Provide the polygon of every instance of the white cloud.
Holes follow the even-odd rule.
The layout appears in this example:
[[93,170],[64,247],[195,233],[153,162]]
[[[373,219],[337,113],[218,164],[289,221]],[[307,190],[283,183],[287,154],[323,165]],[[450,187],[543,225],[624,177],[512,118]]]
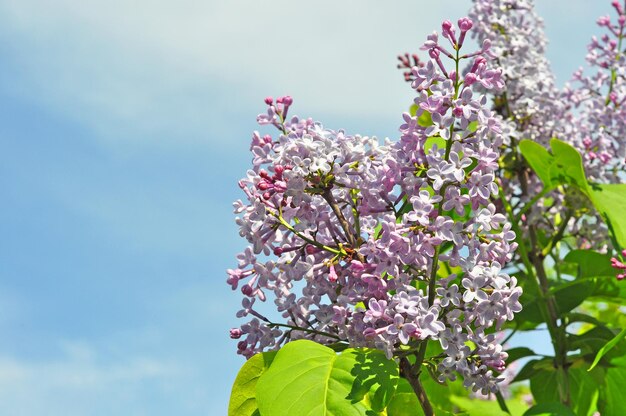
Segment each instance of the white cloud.
[[23,96],[42,101],[63,115],[79,121],[107,136],[126,138],[142,134],[194,136],[222,130],[239,117],[241,109],[261,109],[263,96],[270,94],[289,93],[296,97],[301,112],[369,118],[394,117],[405,108],[410,94],[394,67],[396,53],[417,49],[427,33],[436,28],[444,17],[454,18],[465,12],[470,1],[446,0],[435,2],[398,1],[384,2],[352,0],[342,1],[295,2],[287,0],[262,2],[250,0],[228,1],[128,1],[62,0],[51,2],[40,0],[0,0],[0,34],[7,42],[14,70],[4,86]]
[[63,355],[55,359],[39,360],[26,360],[4,355],[0,356],[0,414],[25,416],[44,415],[54,416],[122,414],[134,415],[149,414],[158,400],[151,401],[145,395],[147,389],[153,394],[166,391],[169,380],[179,377],[180,369],[175,365],[160,361],[150,357],[138,356],[127,357],[116,362],[103,362],[104,357],[89,345],[78,342],[62,342],[61,347]]

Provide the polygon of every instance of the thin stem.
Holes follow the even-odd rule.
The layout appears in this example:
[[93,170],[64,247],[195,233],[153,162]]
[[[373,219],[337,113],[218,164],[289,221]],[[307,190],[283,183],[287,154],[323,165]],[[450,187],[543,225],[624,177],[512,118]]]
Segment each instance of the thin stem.
[[[555,354],[555,362],[559,376],[558,390],[561,403],[569,407],[571,401],[570,396],[569,381],[567,359],[567,349],[565,333],[565,326],[559,327],[558,320],[558,310],[555,299],[549,288],[549,282],[545,270],[542,257],[534,252],[531,259],[535,267],[540,285],[543,300],[544,300],[549,314],[549,318],[546,322],[550,332]],[[532,224],[529,228],[530,239],[533,247],[539,247],[538,245],[535,227]]]
[[271,323],[266,324],[270,327],[279,327],[288,328],[292,330],[304,332],[312,334],[320,335],[328,337],[335,339],[339,341],[344,341],[336,335],[325,332],[291,325],[271,322]]
[[[345,234],[346,238],[352,249],[357,250],[357,238],[354,234],[349,223],[345,217],[341,209],[336,201],[332,192],[331,188],[326,188],[321,195],[326,201],[329,205],[333,211],[339,222]],[[365,260],[362,254],[356,252],[356,256],[359,261],[364,262]]]
[[425,416],[434,416],[434,411],[425,391],[419,379],[420,372],[414,372],[417,363],[413,367],[407,358],[404,357],[400,359],[400,368],[402,376],[407,380],[413,389],[417,397],[424,412]]
[[[428,285],[428,302],[429,306],[432,306],[434,302],[436,294],[436,281],[439,262],[439,257],[441,250],[441,245],[437,245],[435,249]],[[419,370],[424,360],[428,343],[428,339],[424,339],[421,343],[420,347],[416,355],[416,365]],[[445,161],[449,161],[449,157],[453,141],[454,127],[454,123],[451,124],[449,138],[446,142],[446,147],[444,157]],[[458,71],[459,63],[459,51],[457,48],[455,63],[456,70],[455,81],[454,80],[455,94],[454,99],[458,98],[459,84],[459,75]],[[444,184],[439,191],[439,195],[443,200],[439,202],[437,216],[441,216],[443,209],[443,201],[448,184]]]
[[559,228],[555,234],[551,239],[546,247],[541,252],[542,257],[546,257],[552,250],[555,246],[563,237],[564,233],[571,218],[573,214],[572,212],[568,210]]
[[282,225],[301,239],[310,244],[318,248],[332,253],[336,255],[341,255],[342,253],[340,250],[327,246],[317,241],[306,236],[298,231],[282,217],[282,215],[271,213],[270,215],[274,216],[280,223]]
[[524,214],[529,210],[542,198],[550,191],[546,188],[543,188],[541,192],[536,195],[526,204],[524,206],[517,214],[516,217],[516,222],[519,222]]

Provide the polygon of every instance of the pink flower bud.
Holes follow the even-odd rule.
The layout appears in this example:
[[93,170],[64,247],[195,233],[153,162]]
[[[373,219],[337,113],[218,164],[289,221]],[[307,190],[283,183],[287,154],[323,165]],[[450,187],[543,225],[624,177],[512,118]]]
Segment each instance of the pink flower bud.
[[262,191],[265,191],[273,187],[272,184],[269,183],[265,181],[261,182],[260,181],[257,185],[257,188]]
[[473,26],[473,22],[470,18],[466,17],[464,17],[459,19],[457,23],[459,28],[462,32],[466,32],[470,30]]
[[466,75],[464,79],[465,85],[470,86],[476,82],[477,81],[477,77],[475,73],[471,73],[471,72],[467,74]]
[[234,328],[230,329],[230,338],[233,339],[239,339],[243,334],[242,330],[239,328]]
[[334,265],[331,264],[329,268],[329,272],[328,277],[330,282],[334,282],[338,280],[338,276],[335,270]]
[[457,44],[453,25],[449,20],[445,20],[442,24],[442,35],[448,39],[452,45],[456,45]]
[[319,252],[321,250],[316,247],[311,245],[307,245],[305,250],[307,254],[314,254]]
[[270,96],[269,96],[265,98],[264,101],[267,105],[272,105],[273,103],[273,98]]
[[621,15],[624,14],[624,10],[622,6],[618,0],[614,0],[611,4],[616,9],[617,13]]

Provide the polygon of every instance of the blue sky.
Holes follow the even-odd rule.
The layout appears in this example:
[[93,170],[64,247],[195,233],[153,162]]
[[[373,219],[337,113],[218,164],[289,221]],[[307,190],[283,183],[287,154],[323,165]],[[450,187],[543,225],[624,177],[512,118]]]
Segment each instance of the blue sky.
[[[0,415],[225,415],[230,386],[242,361],[228,335],[240,297],[225,284],[225,268],[232,267],[235,254],[246,246],[237,233],[230,203],[241,197],[236,183],[249,166],[248,142],[266,95],[292,94],[295,112],[323,121],[328,126],[371,135],[394,137],[401,116],[412,96],[395,67],[396,53],[417,50],[423,38],[445,18],[455,19],[465,14],[470,1],[319,1],[314,4],[289,1],[154,1],[0,0],[0,331]],[[596,16],[610,13],[610,1],[552,0],[539,3],[551,42],[549,52],[559,82],[563,83],[582,62]]]

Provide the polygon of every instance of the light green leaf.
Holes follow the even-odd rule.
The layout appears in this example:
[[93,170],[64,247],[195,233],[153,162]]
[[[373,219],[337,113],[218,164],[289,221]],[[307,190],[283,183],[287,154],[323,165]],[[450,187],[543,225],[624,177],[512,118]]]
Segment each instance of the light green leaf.
[[588,194],[588,186],[582,162],[582,158],[579,153],[575,148],[568,144],[553,137],[550,142],[551,149],[554,156],[554,161],[550,167],[550,175],[553,182],[573,185],[583,192]]
[[435,145],[438,149],[445,149],[446,147],[446,140],[443,138],[439,136],[433,136],[427,138],[424,144],[424,151],[428,154]]
[[550,141],[551,153],[539,144],[529,140],[522,140],[519,145],[522,154],[529,165],[541,180],[547,190],[552,189],[559,185],[569,184],[574,186],[587,195],[589,187],[585,175],[581,157],[577,150],[570,145],[555,138]]
[[541,403],[534,406],[525,412],[523,416],[577,416],[573,411],[562,404],[558,402],[550,402],[548,403]]
[[258,410],[255,390],[259,377],[268,369],[271,364],[276,352],[258,353],[244,363],[237,376],[233,385],[230,398],[228,410],[228,416],[250,416],[258,414]]
[[626,207],[626,184],[601,184],[603,185],[592,184],[590,187],[590,196],[591,200],[598,211],[604,218],[611,233],[615,240],[616,248],[620,250],[626,247],[626,216],[624,213],[624,207]]
[[524,139],[520,142],[519,147],[522,154],[529,165],[541,180],[547,189],[551,189],[554,187],[550,173],[550,168],[555,158],[541,145],[533,141]]
[[409,383],[406,379],[400,377],[396,392],[386,410],[387,412],[387,416],[423,416],[424,414],[417,397]]
[[497,401],[493,400],[470,399],[465,397],[451,396],[451,401],[461,409],[466,411],[471,415],[507,416],[521,416],[527,407],[519,401],[515,400],[507,400],[506,403],[511,412],[510,414],[502,410]]
[[433,125],[432,117],[430,113],[426,111],[423,111],[421,115],[418,118],[418,124],[423,127],[428,127],[432,125]]
[[298,415],[330,415],[363,416],[372,411],[382,411],[390,402],[395,392],[399,376],[397,363],[386,358],[383,353],[377,350],[359,349],[348,349],[338,355],[332,349],[308,340],[298,340],[286,344],[277,354],[270,368],[261,377],[256,386],[257,402],[261,415],[281,416]]
[[610,350],[617,345],[620,341],[626,337],[626,328],[624,328],[612,339],[601,348],[596,355],[594,360],[591,366],[587,371],[591,371],[598,363],[603,356]]

